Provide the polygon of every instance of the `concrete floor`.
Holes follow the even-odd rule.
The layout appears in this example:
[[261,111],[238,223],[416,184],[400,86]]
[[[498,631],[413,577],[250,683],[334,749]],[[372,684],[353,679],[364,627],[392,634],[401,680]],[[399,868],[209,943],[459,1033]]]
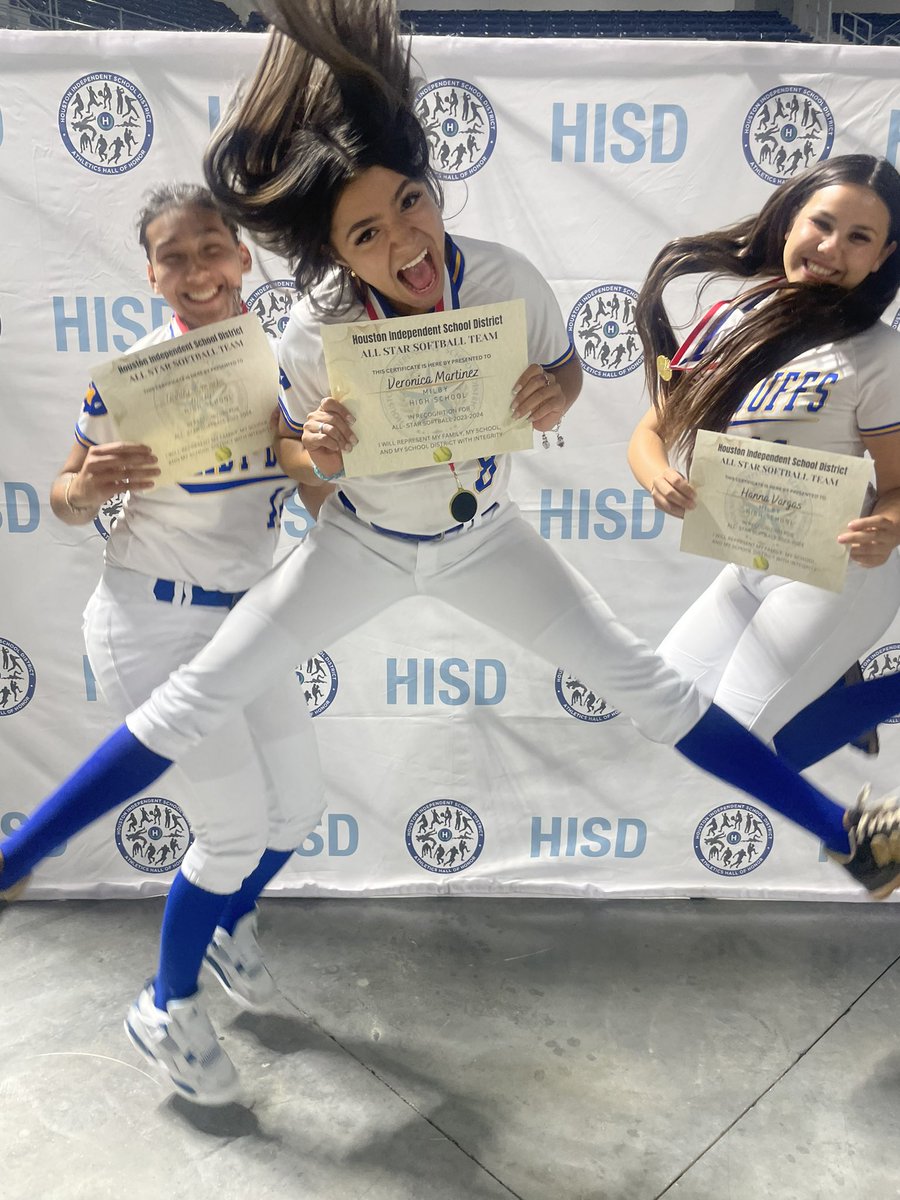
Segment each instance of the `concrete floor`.
[[245,1083],[246,1103],[201,1109],[167,1093],[126,1041],[121,1018],[152,967],[162,901],[29,902],[0,909],[0,1197],[4,1200],[292,1200],[720,1200],[886,1200],[900,1196],[900,931],[893,905],[720,902],[610,902],[502,899],[264,900],[260,936],[284,997],[272,1015],[240,1014],[214,982],[209,983],[211,1015]]

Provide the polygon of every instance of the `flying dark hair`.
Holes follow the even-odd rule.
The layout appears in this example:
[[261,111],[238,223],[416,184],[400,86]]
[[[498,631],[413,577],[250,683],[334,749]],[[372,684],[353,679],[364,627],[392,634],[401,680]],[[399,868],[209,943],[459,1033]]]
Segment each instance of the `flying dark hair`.
[[138,214],[137,221],[138,240],[149,257],[150,251],[147,230],[150,223],[163,214],[172,210],[191,207],[205,209],[217,215],[234,237],[235,241],[239,241],[239,225],[231,217],[222,212],[213,195],[208,189],[200,185],[185,183],[173,183],[158,186],[148,193],[143,207]]
[[442,197],[429,163],[429,143],[414,110],[415,91],[408,43],[402,40],[395,0],[266,0],[260,6],[273,25],[261,62],[213,135],[203,159],[207,181],[218,203],[260,242],[290,262],[299,292],[308,292],[336,267],[329,245],[334,208],[345,186],[373,165],[422,182],[439,204]]
[[900,173],[886,160],[854,153],[823,161],[801,176],[781,184],[756,216],[707,235],[675,239],[664,247],[651,266],[636,308],[637,328],[644,347],[646,384],[659,418],[658,430],[664,443],[689,455],[697,429],[724,431],[743,396],[774,369],[811,348],[858,334],[877,322],[900,288],[900,250],[888,255],[882,266],[851,290],[828,284],[800,283],[779,285],[771,298],[748,313],[737,328],[716,345],[715,368],[676,372],[668,383],[660,379],[656,365],[658,356],[671,357],[679,344],[663,302],[663,289],[678,277],[691,274],[731,275],[748,279],[760,277],[769,281],[783,274],[784,243],[796,215],[817,190],[840,184],[854,184],[868,188],[884,202],[890,217],[887,243],[900,243]]

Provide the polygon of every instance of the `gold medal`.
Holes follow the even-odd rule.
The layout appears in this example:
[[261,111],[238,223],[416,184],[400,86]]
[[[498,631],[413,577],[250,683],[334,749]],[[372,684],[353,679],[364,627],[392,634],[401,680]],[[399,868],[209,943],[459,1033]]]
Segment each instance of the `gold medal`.
[[456,474],[455,465],[452,461],[448,465],[457,488],[456,494],[452,498],[449,504],[449,510],[454,520],[459,524],[466,524],[474,519],[478,510],[478,500],[474,493],[463,488]]
[[657,372],[660,378],[667,382],[672,378],[673,372],[670,359],[664,355],[659,355],[656,360]]
[[460,488],[452,499],[449,505],[450,514],[458,524],[464,524],[473,520],[478,510],[478,502],[476,496],[471,492]]

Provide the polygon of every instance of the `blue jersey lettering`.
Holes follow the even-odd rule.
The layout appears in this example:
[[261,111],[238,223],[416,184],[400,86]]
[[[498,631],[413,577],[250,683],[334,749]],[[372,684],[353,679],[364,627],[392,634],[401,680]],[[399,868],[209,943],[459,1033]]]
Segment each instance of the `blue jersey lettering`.
[[474,487],[477,492],[482,492],[488,488],[492,483],[496,472],[496,465],[495,456],[484,458],[479,458],[478,461],[481,467],[481,471],[475,482]]
[[800,377],[800,373],[795,371],[786,372],[779,386],[771,395],[765,407],[765,411],[769,412],[773,410],[777,398],[794,382]]
[[814,390],[820,398],[817,402],[811,397],[807,404],[807,411],[812,412],[817,412],[822,408],[827,400],[829,393],[829,385],[838,381],[839,375],[834,372],[829,372],[820,381]]
[[807,385],[818,378],[819,371],[807,371],[804,375],[802,381],[792,394],[782,410],[785,412],[792,412],[797,399],[805,394],[807,389]]

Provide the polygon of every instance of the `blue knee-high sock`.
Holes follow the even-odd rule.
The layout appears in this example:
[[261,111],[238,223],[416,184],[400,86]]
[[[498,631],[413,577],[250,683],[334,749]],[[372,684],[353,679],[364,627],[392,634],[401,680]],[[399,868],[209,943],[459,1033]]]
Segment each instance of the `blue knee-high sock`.
[[845,854],[849,852],[849,840],[843,825],[844,809],[816,789],[744,727],[716,705],[712,705],[699,721],[675,747],[696,765],[754,797],[819,837],[829,849]]
[[150,751],[123,724],[46,800],[29,817],[21,827],[0,844],[3,860],[0,876],[0,889],[10,887],[30,872],[32,868],[53,850],[102,815],[125,802],[155,780],[171,765],[171,760]]
[[778,754],[799,771],[820,760],[881,722],[900,713],[900,673],[830,691],[803,709],[775,735],[773,741]]
[[205,952],[229,896],[204,890],[189,881],[180,871],[171,884],[162,924],[159,965],[154,984],[154,997],[157,1008],[165,1009],[170,1000],[187,998],[197,991],[198,979]]
[[237,922],[254,908],[259,897],[264,888],[292,856],[294,851],[280,851],[269,848],[263,854],[258,865],[245,880],[241,888],[230,897],[226,906],[219,918],[218,924],[231,935],[234,931]]

